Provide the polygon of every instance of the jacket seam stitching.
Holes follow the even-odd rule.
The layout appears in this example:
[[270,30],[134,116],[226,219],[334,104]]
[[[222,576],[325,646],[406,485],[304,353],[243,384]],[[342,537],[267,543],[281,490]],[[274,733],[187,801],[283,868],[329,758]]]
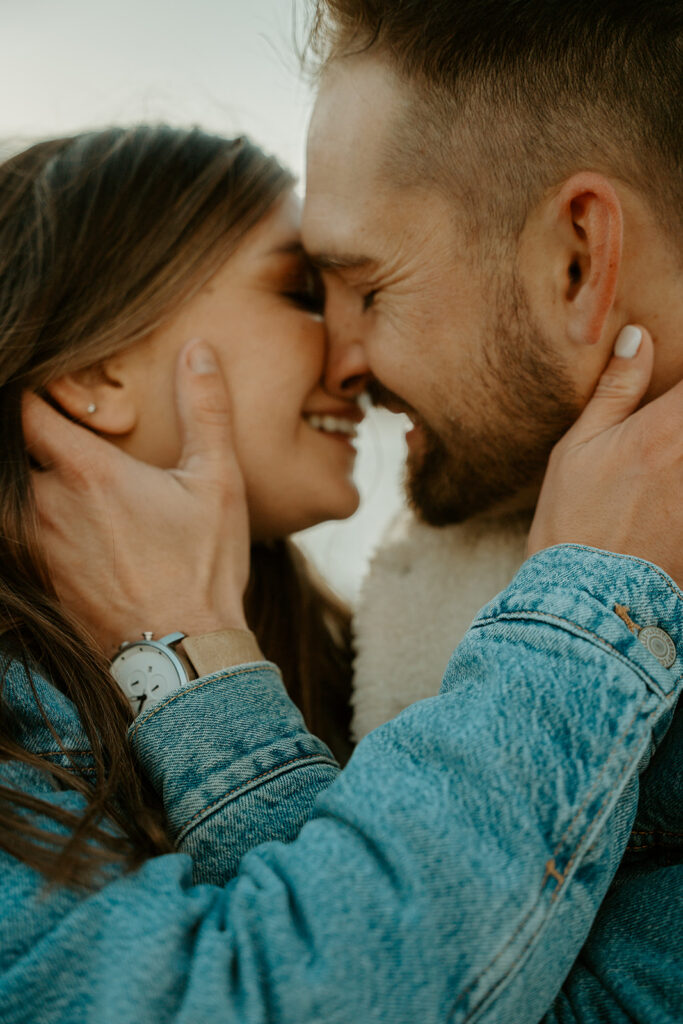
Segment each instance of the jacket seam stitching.
[[[557,855],[591,798],[593,793],[607,771],[608,767],[606,763],[587,796],[560,838],[553,852],[553,856]],[[644,699],[636,710],[632,718],[623,732],[615,751],[622,745],[626,736],[636,720],[645,703]],[[626,770],[626,766],[607,794],[597,814],[599,814],[611,796]],[[659,713],[659,707],[651,712],[647,719],[647,723]],[[573,857],[566,863],[564,874],[568,871],[576,855],[576,851]],[[561,887],[558,887],[553,896],[554,899]]]
[[225,791],[218,797],[213,800],[190,818],[182,828],[176,841],[176,845],[180,843],[195,826],[199,824],[199,820],[206,816],[227,798],[259,782],[263,784],[267,779],[276,775],[290,772],[295,769],[297,765],[303,765],[317,762],[339,768],[334,760],[319,753],[305,755],[300,755],[255,776],[246,782]]
[[[679,601],[683,601],[683,593],[663,571],[657,566],[635,556],[612,552],[599,552],[602,556],[602,561],[607,554],[610,558],[614,558],[634,564],[641,568],[644,568],[658,576]],[[583,550],[583,546],[576,544],[569,544],[565,546],[577,550]]]
[[[555,622],[571,627],[598,642],[597,646],[610,652],[633,671],[656,688],[657,693],[668,702],[670,694],[665,692],[658,680],[645,669],[614,647],[612,643],[586,627],[569,619],[538,609],[534,610],[521,609],[513,611],[504,612],[497,616],[474,622],[471,628],[480,628],[500,622],[518,619],[523,622],[527,616],[538,623],[542,623],[549,619]],[[675,677],[673,684],[675,687],[683,678],[683,673]]]
[[[480,982],[487,972],[491,971],[499,960],[511,946],[517,936],[524,928],[541,902],[546,875],[542,883],[536,900],[514,932],[490,962],[470,983],[459,995],[453,1005],[453,1013],[458,1005]],[[496,983],[488,993],[484,994],[464,1020],[472,1019],[472,1015],[477,1013],[484,1001],[493,993],[494,989],[502,985],[522,959],[537,938],[547,919],[547,912],[538,927],[505,973]],[[563,873],[564,877],[574,863],[592,824],[602,811],[626,773],[633,766],[627,762],[598,810],[577,840],[573,854],[567,862]],[[565,891],[564,880],[556,889],[550,899],[547,910],[551,909],[559,894]],[[614,754],[623,744],[628,730],[627,726],[614,749]],[[607,769],[607,764],[591,789],[593,791]],[[562,836],[567,835],[580,812],[579,811]],[[659,709],[654,709],[648,717],[648,722],[659,713]],[[582,809],[590,799],[590,792],[582,803]],[[561,838],[555,848],[555,854],[560,848]],[[644,706],[644,699],[638,707]],[[629,725],[635,720],[636,714]]]
[[233,676],[251,674],[264,671],[264,664],[273,671],[273,667],[268,663],[261,662],[250,667],[241,666],[214,674],[206,678],[185,686],[169,697],[161,702],[148,712],[142,720],[131,723],[131,738],[160,711],[188,693],[193,692],[213,683],[226,680]]
[[633,830],[630,835],[645,836],[662,836],[683,837],[683,831],[676,831],[652,829],[653,830]]

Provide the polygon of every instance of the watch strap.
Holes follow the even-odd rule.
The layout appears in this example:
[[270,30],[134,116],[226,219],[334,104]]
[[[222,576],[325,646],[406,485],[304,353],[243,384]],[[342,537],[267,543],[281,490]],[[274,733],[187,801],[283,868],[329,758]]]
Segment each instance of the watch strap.
[[239,629],[225,629],[191,637],[187,636],[178,644],[178,648],[183,651],[199,677],[205,676],[236,665],[265,660],[254,634],[250,631]]

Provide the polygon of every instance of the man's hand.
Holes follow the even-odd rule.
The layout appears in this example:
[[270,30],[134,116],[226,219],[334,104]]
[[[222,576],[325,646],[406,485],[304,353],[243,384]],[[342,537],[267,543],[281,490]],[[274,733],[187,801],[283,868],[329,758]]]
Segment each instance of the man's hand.
[[[645,329],[630,326],[621,331],[613,356],[581,416],[552,452],[529,538],[529,554],[559,543],[577,543],[643,558],[660,566],[681,586],[683,582],[683,381],[641,409],[637,409],[650,383],[654,355],[652,338]],[[627,355],[636,346],[638,330],[642,339],[635,355]]]
[[66,419],[34,394],[25,394],[23,419],[26,442],[40,469],[32,473],[41,540],[53,584],[61,602],[89,631],[107,654],[149,629],[158,637],[175,629],[193,635],[226,628],[246,628],[242,603],[249,572],[248,520],[243,480],[232,446],[228,400],[222,376],[209,345],[195,340],[184,347],[177,366],[177,398],[184,442],[179,467],[167,471],[139,462],[84,428]]

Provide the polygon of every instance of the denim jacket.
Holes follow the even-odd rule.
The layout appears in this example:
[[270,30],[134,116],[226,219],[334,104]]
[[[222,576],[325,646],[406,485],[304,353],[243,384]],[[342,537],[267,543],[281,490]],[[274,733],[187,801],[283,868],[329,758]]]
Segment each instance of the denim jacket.
[[[114,875],[93,893],[46,887],[37,873],[0,852],[0,1020],[8,1024],[268,1022],[493,1022],[646,1021],[661,1024],[681,1019],[681,722],[674,714],[683,679],[683,594],[661,570],[637,559],[567,545],[544,552],[527,562],[508,589],[483,609],[449,663],[440,694],[413,706],[363,740],[341,774],[324,746],[308,733],[269,663],[236,667],[197,681],[137,718],[130,741],[163,800],[178,853],[150,859],[135,873]],[[19,739],[32,750],[53,751],[55,743],[38,715],[29,683],[15,667],[4,684]],[[89,771],[89,752],[72,704],[38,675],[32,680],[63,741]],[[76,790],[58,789],[26,765],[0,764],[0,780],[75,810],[83,803]],[[676,661],[666,668],[641,639],[638,629],[656,625],[669,636]]]

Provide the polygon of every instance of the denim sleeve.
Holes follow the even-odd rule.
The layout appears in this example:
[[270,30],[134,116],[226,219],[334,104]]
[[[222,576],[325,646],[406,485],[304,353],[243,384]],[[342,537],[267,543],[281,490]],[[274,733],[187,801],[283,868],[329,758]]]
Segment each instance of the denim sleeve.
[[317,795],[332,783],[341,770],[327,746],[307,731],[300,713],[288,698],[276,667],[266,662],[240,666],[206,677],[177,692],[135,720],[129,732],[131,743],[141,764],[162,799],[169,829],[178,850],[192,856],[195,881],[224,885],[236,872],[242,856],[251,848],[269,839],[293,840],[312,812]]
[[[10,912],[15,934],[25,934],[29,915],[39,915],[43,934],[3,972],[0,987],[0,1018],[7,1022],[205,1022],[223,1020],[258,1022],[490,1022],[536,1024],[552,1003],[586,938],[626,846],[638,799],[639,775],[668,726],[681,688],[681,658],[665,669],[636,636],[637,628],[657,624],[682,651],[681,593],[663,572],[641,561],[568,546],[541,553],[524,566],[511,586],[482,612],[449,664],[440,695],[415,705],[362,741],[344,772],[318,796],[311,818],[294,841],[263,844],[243,856],[237,875],[224,886],[192,883],[191,858],[180,853],[150,860],[137,873],[116,879],[89,897],[25,894]],[[157,782],[172,804],[188,806],[175,820],[186,821],[227,783],[211,781],[227,769],[210,758],[233,714],[244,736],[257,731],[261,748],[298,756],[296,745],[281,739],[283,697],[277,673],[255,665],[226,679],[220,677],[164,709],[177,723],[159,742],[174,742],[172,759],[150,739],[145,755],[162,766]],[[213,694],[216,702],[195,731],[195,702],[201,693]],[[194,781],[182,765],[193,757]],[[632,630],[615,609],[627,609]],[[291,773],[309,769],[306,760]]]
[[592,927],[591,932],[543,1024],[632,1024],[633,1020],[655,1024],[678,1024],[683,1018],[683,798],[683,704],[679,703],[672,723],[641,780],[638,810],[627,850]]
[[601,908],[587,941],[551,1009],[541,1024],[631,1024],[635,1021],[651,1024],[679,1024],[683,1016],[683,967],[682,958],[683,863],[674,864],[641,870],[631,865],[621,868]]

